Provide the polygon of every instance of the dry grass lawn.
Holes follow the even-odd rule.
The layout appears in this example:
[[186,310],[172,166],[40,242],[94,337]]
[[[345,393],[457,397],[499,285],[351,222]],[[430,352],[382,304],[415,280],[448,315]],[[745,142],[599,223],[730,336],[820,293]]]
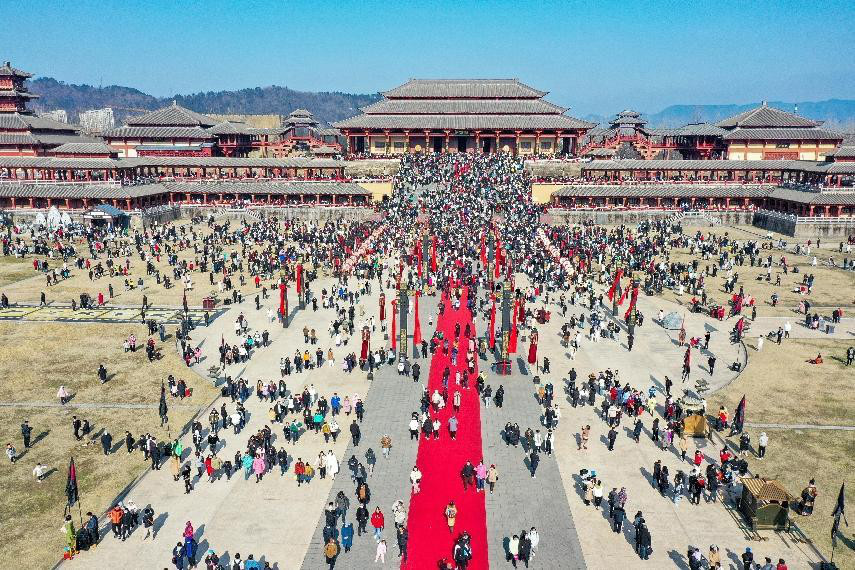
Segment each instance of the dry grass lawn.
[[[743,285],[746,294],[755,296],[758,316],[796,316],[795,310],[801,300],[808,299],[814,306],[828,308],[821,312],[829,316],[832,308],[843,306],[845,313],[850,313],[855,301],[855,273],[822,265],[811,266],[812,256],[798,255],[777,249],[760,251],[764,258],[771,254],[775,264],[783,254],[792,267],[798,267],[800,273],[795,274],[791,271],[786,275],[777,267],[773,265],[772,282],[765,282],[766,269],[759,267],[751,267],[749,261],[733,270],[739,274],[738,285]],[[716,227],[712,228],[697,228],[705,234],[711,232],[717,235],[728,233],[729,237],[740,241],[755,240],[766,233],[754,228]],[[722,289],[727,273],[719,271],[716,277],[707,276],[705,280],[708,299],[724,305],[731,295]],[[690,264],[694,259],[699,259],[699,270],[703,272],[705,267],[714,265],[718,259],[703,260],[698,256],[691,256],[688,249],[671,249],[670,261]],[[815,274],[814,286],[811,295],[802,295],[794,291],[805,274]],[[692,295],[677,296],[674,291],[666,290],[663,294],[663,298],[687,304]],[[819,259],[826,259],[832,254],[840,264],[844,255],[834,252],[824,244]],[[777,307],[772,307],[770,299],[773,292],[778,293],[779,301]],[[781,274],[781,286],[774,286],[777,274]],[[695,228],[684,228],[685,233],[693,235]],[[791,246],[795,244],[792,238],[783,237]],[[763,280],[756,279],[762,276]]]
[[[143,346],[147,337],[140,326],[102,324],[0,323],[0,375],[4,380],[0,389],[0,400],[56,402],[55,395],[59,384],[65,384],[75,396],[67,408],[2,408],[4,421],[0,423],[0,443],[11,442],[23,453],[20,425],[26,418],[33,428],[34,446],[13,466],[5,458],[0,475],[0,488],[5,491],[0,499],[0,532],[4,538],[0,545],[0,560],[10,560],[12,556],[26,553],[31,567],[50,568],[61,556],[65,536],[59,532],[65,504],[65,485],[69,458],[73,456],[77,465],[83,512],[90,510],[100,515],[109,507],[112,500],[146,468],[141,451],[128,455],[123,446],[124,431],[129,429],[135,438],[146,431],[162,439],[174,434],[202,407],[213,399],[216,390],[207,381],[190,372],[176,354],[170,342],[163,347],[161,360],[149,364],[143,349],[133,353],[123,353],[122,339],[133,330]],[[194,395],[180,405],[170,399],[170,432],[160,426],[157,408],[160,383],[170,373],[187,381]],[[70,418],[75,414],[90,421],[95,436],[105,427],[112,433],[114,449],[123,444],[111,457],[104,457],[99,442],[88,446],[74,440]],[[80,409],[71,407],[79,403],[151,403],[151,409]],[[37,461],[55,469],[43,483],[37,484],[31,474]],[[96,370],[100,362],[105,363],[112,377],[103,387],[97,380]]]
[[[847,343],[840,341],[791,339],[780,346],[767,342],[760,353],[749,343],[749,363],[743,374],[732,384],[709,398],[708,409],[713,414],[723,403],[732,415],[743,394],[747,397],[746,421],[756,423],[855,425],[855,413],[850,396],[855,368],[844,366]],[[820,492],[813,515],[808,518],[793,514],[795,522],[825,556],[829,556],[831,546],[829,533],[832,513],[840,485],[855,468],[855,431],[843,431],[764,429],[748,427],[755,448],[761,431],[766,431],[770,439],[765,459],[761,461],[750,455],[749,460],[751,472],[766,477],[780,479],[792,494],[798,495],[811,478],[815,478]],[[835,558],[841,568],[855,568],[855,526],[846,527],[841,525],[847,540],[839,540]],[[824,365],[811,365],[805,361],[818,353],[823,353]],[[847,504],[855,504],[855,489],[851,483],[847,486]],[[738,438],[730,438],[731,443],[738,447]]]

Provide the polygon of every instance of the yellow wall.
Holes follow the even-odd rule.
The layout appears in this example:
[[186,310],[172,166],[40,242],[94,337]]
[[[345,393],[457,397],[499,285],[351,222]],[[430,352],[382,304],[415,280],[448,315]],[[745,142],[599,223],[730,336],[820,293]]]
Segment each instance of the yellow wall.
[[371,192],[373,201],[381,201],[384,195],[391,195],[392,191],[392,186],[391,182],[360,182],[359,186]]
[[550,184],[545,183],[541,184],[532,184],[532,196],[534,202],[543,204],[551,201],[551,197],[554,192],[567,185],[562,183],[552,183]]

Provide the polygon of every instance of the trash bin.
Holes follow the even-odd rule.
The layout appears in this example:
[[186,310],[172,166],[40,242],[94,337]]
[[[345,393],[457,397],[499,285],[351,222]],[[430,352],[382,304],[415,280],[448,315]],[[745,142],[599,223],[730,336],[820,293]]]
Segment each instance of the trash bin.
[[209,311],[214,309],[215,303],[214,299],[211,297],[205,297],[203,300],[202,305],[204,310],[208,310]]
[[826,331],[824,331],[828,334],[834,334],[835,332],[835,325],[831,324],[826,324]]

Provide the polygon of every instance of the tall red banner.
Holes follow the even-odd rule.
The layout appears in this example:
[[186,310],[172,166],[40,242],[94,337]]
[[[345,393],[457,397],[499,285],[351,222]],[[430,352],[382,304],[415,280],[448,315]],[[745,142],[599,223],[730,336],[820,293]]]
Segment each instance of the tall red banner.
[[508,344],[508,354],[515,354],[517,351],[517,343],[518,333],[517,328],[519,308],[519,299],[517,299],[514,304],[512,321]]
[[392,319],[391,342],[391,347],[393,352],[395,352],[397,347],[397,299],[393,299],[391,303],[392,307]]
[[437,240],[436,236],[433,236],[431,246],[431,272],[435,273],[437,270],[437,263],[436,254],[437,244]]

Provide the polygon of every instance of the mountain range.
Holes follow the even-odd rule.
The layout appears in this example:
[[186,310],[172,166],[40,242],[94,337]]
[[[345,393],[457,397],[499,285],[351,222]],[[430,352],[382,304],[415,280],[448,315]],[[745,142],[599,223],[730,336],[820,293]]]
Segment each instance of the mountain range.
[[[322,122],[330,123],[359,114],[359,108],[381,99],[381,94],[356,94],[340,92],[315,92],[299,91],[280,86],[257,87],[231,91],[204,92],[170,97],[155,97],[134,88],[113,85],[104,87],[64,83],[51,78],[43,77],[30,81],[29,90],[41,96],[31,106],[38,111],[65,109],[70,121],[75,123],[81,111],[112,106],[118,125],[131,115],[137,115],[143,110],[153,110],[174,102],[201,113],[222,114],[272,114],[285,115],[298,108],[308,109]],[[658,128],[676,127],[695,122],[715,122],[757,106],[760,102],[746,104],[672,105],[656,113],[643,113],[649,127]],[[791,112],[796,108],[798,114],[817,120],[825,121],[826,127],[845,132],[855,132],[855,99],[829,99],[824,101],[795,103],[778,101],[768,102],[770,106]],[[591,114],[581,118],[600,124],[607,123],[613,117]]]

